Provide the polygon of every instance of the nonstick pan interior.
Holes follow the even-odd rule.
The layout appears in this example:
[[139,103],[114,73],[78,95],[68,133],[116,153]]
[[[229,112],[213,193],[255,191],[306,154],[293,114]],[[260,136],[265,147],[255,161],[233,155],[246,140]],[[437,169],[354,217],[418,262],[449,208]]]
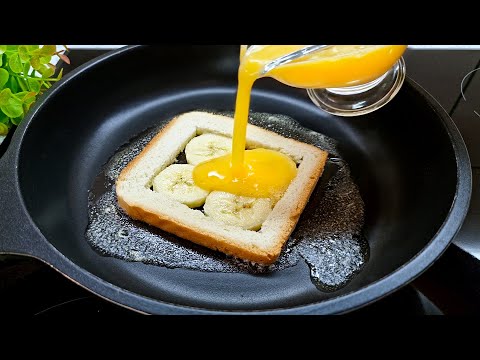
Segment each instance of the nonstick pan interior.
[[[362,296],[361,290],[381,280],[390,284],[376,288],[374,295],[326,311],[346,311],[386,294],[420,273],[434,260],[427,252],[435,249],[436,256],[445,249],[451,239],[438,239],[430,243],[448,216],[457,191],[458,159],[450,132],[445,123],[449,118],[432,105],[421,90],[409,79],[394,100],[382,109],[365,116],[353,118],[340,118],[324,113],[311,103],[305,90],[288,87],[270,79],[262,79],[254,86],[251,111],[286,114],[305,126],[335,139],[350,166],[365,203],[366,217],[364,232],[370,248],[369,260],[361,272],[346,286],[335,292],[320,292],[310,280],[308,266],[301,260],[296,266],[268,274],[216,273],[166,268],[101,256],[90,247],[86,241],[88,191],[101,167],[119,148],[135,135],[163,120],[196,108],[233,111],[237,82],[238,46],[165,46],[160,47],[137,47],[121,52],[78,73],[43,103],[26,129],[20,147],[18,169],[20,190],[29,214],[45,238],[70,261],[108,284],[112,284],[125,291],[163,303],[203,309],[244,311],[295,308],[303,305],[320,306],[326,299],[337,299],[346,294]],[[406,267],[412,258],[425,256],[425,261]],[[134,307],[119,294],[114,301]],[[404,268],[402,277],[395,278],[400,268]],[[152,312],[161,312],[160,306]]]

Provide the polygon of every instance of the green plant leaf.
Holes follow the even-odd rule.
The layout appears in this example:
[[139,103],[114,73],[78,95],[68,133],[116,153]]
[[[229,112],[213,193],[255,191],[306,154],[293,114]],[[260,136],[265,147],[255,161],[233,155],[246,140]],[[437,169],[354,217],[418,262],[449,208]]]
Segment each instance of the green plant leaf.
[[3,54],[7,49],[7,45],[0,45],[0,54]]
[[24,96],[22,100],[23,101],[25,105],[29,105],[33,103],[36,99],[36,93],[34,92],[30,92]]
[[0,105],[6,105],[8,102],[8,100],[12,95],[11,89],[7,88],[0,91]]
[[9,50],[14,51],[18,50],[18,45],[7,45],[7,49],[5,50]]
[[17,53],[11,56],[8,63],[10,68],[14,73],[18,73],[22,72],[22,65],[19,54]]
[[0,68],[0,89],[2,89],[6,83],[7,83],[9,78],[9,74],[7,70],[2,68]]
[[51,56],[43,56],[41,57],[40,58],[40,63],[42,64],[46,64],[50,63],[50,62],[52,58]]
[[13,119],[19,117],[23,115],[23,111],[22,102],[19,100],[13,97],[9,97],[6,104],[2,105],[0,105],[0,110],[9,117]]
[[18,53],[21,61],[24,62],[29,61],[30,57],[27,47],[24,45],[20,45],[18,49]]
[[27,102],[24,103],[25,113],[28,111],[29,111],[30,107],[33,105],[36,100],[36,97],[33,97],[28,99],[31,99],[31,101]]
[[10,76],[8,81],[6,85],[5,84],[6,89],[7,87],[11,89],[12,93],[17,93],[18,91],[18,83],[15,77],[14,76]]
[[25,91],[14,94],[14,95],[23,102],[26,102],[26,99],[36,95],[36,93],[31,91]]
[[29,61],[28,61],[23,64],[23,73],[24,77],[27,77],[30,69],[31,68],[30,63]]
[[30,53],[35,50],[38,49],[39,49],[39,45],[26,45],[26,47],[29,53]]
[[8,125],[10,122],[10,120],[8,116],[6,115],[1,111],[0,112],[0,123],[2,123],[6,125]]
[[57,78],[55,79],[60,80],[62,78],[63,74],[63,68],[61,68],[59,73],[58,74]]
[[24,116],[23,112],[22,115],[18,117],[14,118],[11,118],[11,122],[15,125],[19,125],[19,124],[24,117]]
[[52,56],[56,51],[56,45],[45,45],[40,48],[32,51],[33,56],[34,55],[43,56]]
[[45,79],[49,78],[50,77],[54,74],[55,70],[55,67],[50,65],[43,65],[38,71],[42,74],[42,78]]
[[45,45],[41,48],[42,52],[42,55],[47,56],[52,56],[56,51],[56,45]]
[[4,55],[0,54],[0,68],[2,66],[3,62],[3,56]]
[[40,85],[40,81],[39,80],[31,79],[33,78],[28,78],[27,82],[30,90],[36,93],[38,93],[39,92],[41,87]]
[[15,94],[13,94],[15,97],[19,99],[23,102],[22,98],[28,94],[29,94],[29,91],[21,91],[23,92],[19,92]]
[[8,134],[9,130],[8,126],[5,124],[0,122],[0,136],[6,136]]
[[41,69],[42,65],[40,62],[40,60],[39,56],[35,56],[31,58],[30,62],[32,67],[37,71]]
[[27,82],[23,79],[21,78],[17,78],[17,82],[20,87],[22,91],[26,91],[30,90],[28,88]]

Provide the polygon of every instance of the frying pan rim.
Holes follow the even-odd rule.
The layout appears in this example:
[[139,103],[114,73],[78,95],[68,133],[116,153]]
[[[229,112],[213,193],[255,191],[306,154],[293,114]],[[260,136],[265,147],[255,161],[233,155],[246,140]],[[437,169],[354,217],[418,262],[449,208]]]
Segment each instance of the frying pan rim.
[[32,253],[27,255],[43,261],[69,279],[102,298],[132,310],[154,314],[230,314],[235,315],[250,314],[335,314],[353,311],[386,296],[415,279],[431,266],[448,247],[461,227],[467,213],[461,209],[468,209],[472,188],[472,178],[471,165],[466,146],[456,126],[453,121],[436,99],[418,84],[407,76],[406,84],[422,97],[433,111],[438,115],[451,141],[457,166],[457,179],[455,193],[451,206],[441,226],[428,243],[411,259],[391,273],[357,290],[331,299],[309,304],[290,307],[259,310],[219,310],[175,304],[141,295],[113,284],[81,267],[69,259],[48,241],[31,217],[26,207],[19,183],[18,166],[24,137],[32,121],[43,106],[58,92],[72,80],[96,66],[120,55],[144,47],[144,45],[130,45],[106,53],[83,64],[71,72],[49,89],[35,105],[16,130],[11,143],[13,161],[15,168],[14,174],[17,194],[23,211],[31,225],[48,248],[49,256],[45,259]]

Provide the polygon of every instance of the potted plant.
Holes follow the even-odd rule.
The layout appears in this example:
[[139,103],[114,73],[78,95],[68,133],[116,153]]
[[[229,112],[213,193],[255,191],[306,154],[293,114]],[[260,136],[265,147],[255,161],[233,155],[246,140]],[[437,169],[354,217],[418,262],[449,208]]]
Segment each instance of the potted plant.
[[[70,65],[70,61],[66,54],[68,50],[67,46],[49,45],[0,45],[0,158],[6,150],[9,140],[17,126],[28,112],[31,107],[45,91],[62,78],[63,69],[58,70],[58,65],[59,60]],[[0,261],[6,261],[10,255],[0,255]]]
[[62,78],[63,68],[58,73],[56,64],[60,60],[68,64],[70,63],[69,59],[65,53],[69,50],[65,45],[61,46],[53,45],[0,45],[0,144],[4,141],[8,134],[16,128],[30,108],[41,95],[52,86],[54,82],[58,81]]

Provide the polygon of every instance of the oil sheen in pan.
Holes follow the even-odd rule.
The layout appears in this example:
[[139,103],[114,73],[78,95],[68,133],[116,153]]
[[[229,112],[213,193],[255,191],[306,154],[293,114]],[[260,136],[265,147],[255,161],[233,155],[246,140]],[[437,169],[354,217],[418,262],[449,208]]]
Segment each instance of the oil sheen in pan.
[[[140,134],[118,150],[103,168],[96,178],[93,186],[89,193],[89,222],[86,232],[86,238],[90,245],[103,255],[116,257],[128,261],[139,261],[144,263],[172,268],[181,268],[204,271],[223,272],[246,272],[253,273],[277,271],[293,266],[300,261],[306,261],[310,268],[312,281],[321,291],[334,291],[346,285],[361,269],[368,258],[368,244],[362,235],[364,216],[364,204],[357,187],[351,177],[348,165],[337,151],[334,140],[303,127],[296,121],[286,116],[263,113],[251,113],[249,122],[288,137],[317,146],[329,152],[330,156],[323,173],[295,229],[276,263],[268,267],[262,267],[236,259],[200,246],[139,221],[133,220],[119,208],[114,187],[115,182],[121,171],[145,146],[166,123],[161,124]],[[175,159],[179,163],[185,162],[185,156],[183,152]],[[232,112],[223,114],[233,116]]]

